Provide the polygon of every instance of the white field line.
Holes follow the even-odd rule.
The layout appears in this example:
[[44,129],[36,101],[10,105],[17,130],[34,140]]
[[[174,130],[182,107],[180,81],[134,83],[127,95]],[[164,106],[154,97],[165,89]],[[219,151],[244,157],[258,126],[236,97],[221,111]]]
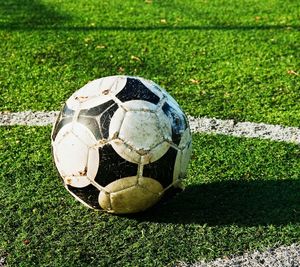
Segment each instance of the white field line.
[[4,257],[0,257],[0,267],[4,267],[5,265],[4,266],[5,262],[5,258]]
[[[236,122],[233,120],[224,120],[212,118],[196,118],[188,115],[191,129],[193,133],[210,133],[227,135],[240,137],[244,137],[266,139],[277,141],[291,142],[292,143],[300,144],[300,128],[294,127],[289,127],[262,123],[244,122]],[[27,111],[23,112],[0,112],[0,126],[18,125],[37,126],[42,126],[51,125],[54,121],[59,112],[55,111],[45,112],[39,111]]]
[[224,120],[212,118],[196,118],[189,116],[190,125],[192,132],[198,133],[202,132],[207,133],[211,133],[228,135],[232,136],[253,138],[266,139],[277,141],[291,142],[292,143],[300,144],[300,128],[295,127],[291,127],[261,123],[247,122],[236,122],[233,120]]
[[53,124],[55,120],[59,113],[58,111],[51,111],[47,112],[39,111],[26,111],[22,112],[0,112],[0,126],[12,126],[16,125],[35,126],[45,126]]
[[209,262],[205,262],[203,261],[189,264],[182,262],[174,266],[181,267],[300,267],[300,245],[293,244],[289,246],[283,246],[273,249],[269,249],[263,252],[256,251],[252,253],[246,253],[240,256],[232,257],[224,259],[219,258],[213,261]]

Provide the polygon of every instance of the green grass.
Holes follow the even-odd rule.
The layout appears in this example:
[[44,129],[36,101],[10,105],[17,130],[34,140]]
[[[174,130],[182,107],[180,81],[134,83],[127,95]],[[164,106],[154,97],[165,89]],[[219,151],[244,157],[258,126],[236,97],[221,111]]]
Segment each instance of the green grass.
[[300,122],[299,73],[299,18],[299,1],[244,1],[240,0],[230,1],[154,1],[150,4],[143,1],[65,1],[52,0],[36,1],[7,0],[0,4],[0,36],[1,40],[0,79],[1,92],[0,110],[57,110],[72,93],[90,80],[100,77],[118,74],[138,75],[154,80],[169,91],[180,103],[189,114],[196,116],[210,116],[247,121],[275,123],[298,126]]
[[[0,2],[0,111],[57,110],[74,91],[95,78],[117,74],[136,75],[151,79],[167,89],[190,115],[279,124],[300,127],[300,80],[299,47],[300,31],[299,1],[266,0],[196,1],[172,0],[134,1],[8,0]],[[15,266],[167,266],[182,260],[192,262],[201,259],[208,259],[298,242],[300,237],[300,221],[299,198],[300,149],[297,145],[250,139],[198,134],[193,137],[194,150],[185,191],[166,203],[157,206],[145,213],[133,216],[113,216],[87,209],[66,192],[59,179],[51,159],[50,138],[50,127],[0,127],[0,257],[5,254],[8,264]]]
[[186,190],[167,202],[158,205],[145,213],[132,216],[114,216],[88,209],[78,202],[64,189],[52,163],[49,137],[50,127],[39,128],[11,127],[0,129],[1,142],[0,175],[0,246],[8,255],[8,263],[15,266],[167,266],[179,261],[193,261],[201,259],[211,259],[228,255],[242,253],[246,250],[251,250],[297,242],[300,237],[300,212],[299,207],[300,187],[299,180],[300,164],[299,160],[300,150],[297,145],[231,137],[198,134],[194,136],[194,151],[186,184]]

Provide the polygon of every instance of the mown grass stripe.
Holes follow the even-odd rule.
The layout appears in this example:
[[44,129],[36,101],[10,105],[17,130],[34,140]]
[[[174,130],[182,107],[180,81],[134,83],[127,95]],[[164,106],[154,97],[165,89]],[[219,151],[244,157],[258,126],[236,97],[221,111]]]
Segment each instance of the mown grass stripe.
[[[188,116],[192,133],[210,133],[221,134],[239,137],[244,137],[266,139],[277,141],[290,142],[300,144],[300,129],[296,127],[289,127],[262,123],[246,122],[236,122],[233,120],[224,120],[213,118],[199,118]],[[47,112],[39,111],[26,111],[22,112],[0,112],[0,126],[26,125],[29,126],[42,126],[51,125],[54,121],[58,114],[58,111],[51,111]]]

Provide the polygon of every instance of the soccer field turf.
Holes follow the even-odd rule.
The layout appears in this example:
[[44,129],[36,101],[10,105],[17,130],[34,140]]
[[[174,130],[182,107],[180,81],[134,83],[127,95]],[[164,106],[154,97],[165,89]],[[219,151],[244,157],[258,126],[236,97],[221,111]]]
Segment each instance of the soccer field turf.
[[[300,80],[299,47],[300,33],[299,16],[300,4],[296,1],[182,1],[66,1],[8,0],[0,3],[0,89],[0,112],[11,112],[34,110],[58,110],[71,93],[91,80],[100,77],[118,74],[143,76],[158,83],[176,98],[187,114],[197,117],[211,117],[300,127]],[[201,133],[193,133],[194,149],[184,192],[144,213],[132,216],[114,216],[87,209],[68,194],[61,184],[51,158],[50,137],[51,127],[3,126],[0,130],[0,267],[2,258],[11,266],[169,266],[179,262],[193,262],[285,245],[299,242],[300,234],[300,151],[299,144]]]

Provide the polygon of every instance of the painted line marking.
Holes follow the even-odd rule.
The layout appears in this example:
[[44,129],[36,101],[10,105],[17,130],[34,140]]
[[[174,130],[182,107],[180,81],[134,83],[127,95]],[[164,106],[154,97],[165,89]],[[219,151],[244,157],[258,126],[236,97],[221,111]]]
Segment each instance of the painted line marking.
[[22,112],[0,112],[0,126],[13,126],[17,125],[32,126],[44,126],[51,125],[55,120],[59,113],[58,111],[51,111],[47,112],[39,111],[26,111]]
[[294,244],[288,246],[281,246],[277,248],[270,248],[263,252],[255,251],[251,253],[245,253],[241,256],[237,256],[224,259],[219,258],[215,260],[208,262],[202,261],[190,264],[183,262],[178,263],[175,267],[228,267],[232,266],[239,267],[268,267],[272,266],[281,267],[294,267],[299,266],[300,260],[300,245]]
[[[300,144],[300,128],[294,127],[289,127],[262,123],[246,122],[236,122],[233,120],[224,120],[212,118],[199,118],[188,116],[188,117],[192,133],[210,133],[227,135],[231,136],[242,137],[266,139],[277,141],[289,142],[291,143]],[[26,111],[22,112],[0,112],[0,126],[12,126],[16,125],[39,126],[43,126],[52,125],[59,112],[55,111],[44,112],[42,111]]]
[[243,137],[265,139],[276,141],[290,142],[293,143],[300,144],[300,128],[295,127],[291,127],[261,123],[247,122],[236,122],[233,120],[224,120],[212,118],[196,118],[188,116],[192,132],[197,133],[211,133],[220,134],[239,137]]

